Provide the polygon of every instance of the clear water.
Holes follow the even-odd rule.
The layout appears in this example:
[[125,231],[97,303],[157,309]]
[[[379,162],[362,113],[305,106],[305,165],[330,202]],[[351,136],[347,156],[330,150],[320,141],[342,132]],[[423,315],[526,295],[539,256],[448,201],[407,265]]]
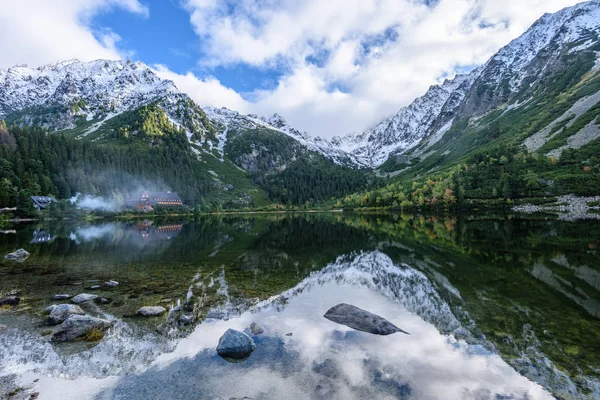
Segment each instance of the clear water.
[[[277,214],[205,218],[187,221],[167,220],[67,224],[50,223],[1,227],[0,248],[2,255],[21,247],[32,253],[24,263],[0,261],[0,295],[16,292],[23,298],[19,306],[0,309],[0,323],[8,327],[0,332],[0,395],[21,387],[11,398],[25,398],[37,391],[40,399],[163,399],[167,398],[280,399],[493,399],[600,398],[600,224],[593,221],[567,222],[544,218],[533,219],[462,216],[443,218],[403,215],[316,214],[302,215]],[[58,293],[93,293],[109,299],[110,303],[84,305],[87,313],[116,321],[114,326],[98,343],[51,344],[42,312]],[[322,317],[329,307],[342,302],[353,304],[386,318],[412,335],[378,336],[352,330]],[[214,351],[221,335],[229,328],[248,331],[251,322],[258,322],[266,332],[253,337],[257,348],[247,361],[229,364]],[[162,317],[145,319],[135,314],[142,305],[162,305],[171,311]],[[116,288],[90,289],[108,280],[120,282]],[[190,325],[180,323],[184,313],[193,319]]]

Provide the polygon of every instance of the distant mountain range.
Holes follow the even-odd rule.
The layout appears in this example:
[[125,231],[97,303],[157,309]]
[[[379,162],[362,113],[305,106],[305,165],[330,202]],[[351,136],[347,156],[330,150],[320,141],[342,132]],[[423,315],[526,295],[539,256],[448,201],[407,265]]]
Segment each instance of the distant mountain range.
[[[212,157],[221,162],[231,161],[264,185],[273,185],[290,190],[288,178],[262,179],[292,173],[287,168],[299,159],[307,166],[306,173],[314,173],[315,168],[352,168],[363,170],[374,168],[388,172],[419,168],[430,171],[494,141],[517,140],[531,150],[559,156],[562,149],[572,146],[584,146],[600,136],[600,130],[589,124],[573,132],[554,148],[547,144],[565,125],[560,119],[578,117],[591,110],[600,100],[600,87],[595,87],[600,67],[600,1],[594,0],[542,16],[529,30],[500,50],[483,65],[466,74],[433,86],[421,97],[369,130],[328,140],[311,136],[292,127],[278,114],[268,118],[243,114],[224,108],[202,108],[170,81],[159,78],[152,69],[140,62],[99,60],[90,62],[70,60],[33,68],[21,65],[0,70],[0,119],[22,126],[40,126],[50,131],[62,131],[68,136],[106,144],[118,137],[139,138],[153,145],[161,144],[158,135],[140,128],[149,124],[148,113],[135,124],[125,125],[140,108],[150,106],[159,118],[163,114],[171,125],[186,135],[190,150],[200,160]],[[490,134],[497,126],[509,125],[506,118],[530,118],[538,130],[514,132],[509,129]],[[551,113],[544,102],[549,99],[565,102],[564,112],[544,119],[543,123],[534,121],[534,111]],[[571,96],[576,88],[588,85],[586,96]],[[308,194],[296,200],[309,200],[312,195]]]

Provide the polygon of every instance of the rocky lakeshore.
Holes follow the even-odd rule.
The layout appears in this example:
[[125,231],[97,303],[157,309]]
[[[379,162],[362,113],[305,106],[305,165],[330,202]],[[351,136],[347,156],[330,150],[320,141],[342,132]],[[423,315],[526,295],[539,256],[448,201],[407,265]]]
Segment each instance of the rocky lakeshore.
[[582,197],[570,194],[557,197],[557,201],[553,203],[537,205],[533,204],[527,204],[513,207],[512,210],[516,212],[530,214],[543,212],[546,213],[553,213],[558,214],[560,220],[571,221],[582,219],[600,219],[600,196]]

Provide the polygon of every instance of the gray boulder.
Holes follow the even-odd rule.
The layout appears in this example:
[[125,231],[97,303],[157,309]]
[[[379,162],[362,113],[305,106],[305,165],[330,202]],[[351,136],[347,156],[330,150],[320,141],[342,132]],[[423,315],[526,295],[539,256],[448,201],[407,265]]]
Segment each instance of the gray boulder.
[[166,312],[166,308],[159,306],[145,306],[138,309],[137,314],[146,317],[159,316]]
[[14,261],[21,262],[25,261],[30,255],[30,253],[21,248],[22,249],[19,249],[14,252],[5,255],[5,259]]
[[19,304],[21,299],[19,298],[21,297],[13,296],[7,296],[9,297],[0,298],[0,306],[15,306]]
[[99,297],[97,295],[82,293],[72,298],[71,301],[76,304],[80,304],[86,302],[94,300]]
[[85,315],[71,315],[60,325],[58,330],[52,336],[51,340],[55,342],[61,342],[72,341],[85,335],[96,329],[104,331],[112,325],[109,321]]
[[250,326],[250,330],[253,335],[258,335],[263,333],[264,331],[264,330],[258,323],[254,322],[252,322]]
[[104,285],[106,287],[114,287],[118,286],[119,283],[117,281],[111,280],[110,281],[104,282],[103,286]]
[[79,306],[71,304],[60,304],[53,307],[50,312],[47,323],[51,325],[56,325],[61,323],[65,321],[69,316],[74,315],[84,315],[85,313]]
[[57,294],[51,299],[54,300],[60,300],[58,301],[70,299],[72,296],[69,294]]
[[249,357],[254,350],[256,346],[252,338],[245,333],[231,329],[228,329],[220,339],[217,348],[218,355],[226,359],[239,360],[243,360]]
[[357,330],[379,335],[387,335],[399,332],[409,334],[385,319],[379,316],[349,304],[341,303],[329,309],[324,316],[324,317],[333,322],[344,325]]

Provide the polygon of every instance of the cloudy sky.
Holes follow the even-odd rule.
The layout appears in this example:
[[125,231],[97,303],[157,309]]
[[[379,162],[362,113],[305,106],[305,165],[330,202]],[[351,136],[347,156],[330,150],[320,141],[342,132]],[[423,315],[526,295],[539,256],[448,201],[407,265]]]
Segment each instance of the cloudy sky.
[[243,112],[264,115],[280,113],[293,125],[312,134],[326,137],[364,130],[391,115],[427,90],[429,86],[484,62],[501,47],[522,33],[545,12],[554,12],[580,1],[573,0],[221,0],[0,0],[0,69],[21,63],[36,66],[60,60],[75,58],[85,61],[101,58],[140,60],[151,66],[202,105],[223,106]]

